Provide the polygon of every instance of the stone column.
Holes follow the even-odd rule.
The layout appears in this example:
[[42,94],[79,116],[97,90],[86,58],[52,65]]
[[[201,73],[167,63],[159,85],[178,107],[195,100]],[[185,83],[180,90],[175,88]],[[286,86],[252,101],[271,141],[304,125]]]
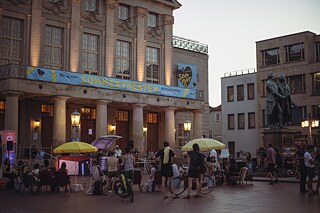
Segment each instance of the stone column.
[[19,124],[18,126],[19,120],[19,95],[22,95],[19,93],[11,92],[13,93],[7,93],[6,96],[6,100],[5,105],[6,103],[5,116],[5,124],[4,126],[5,130],[12,130],[16,132],[16,147],[19,147],[18,141],[19,129]]
[[53,128],[53,146],[54,148],[66,142],[66,101],[70,98],[62,96],[59,96],[54,98],[55,103],[54,104],[54,109]]
[[202,128],[203,130],[202,125],[203,110],[196,110],[193,112],[194,116],[193,122],[194,120],[193,126],[194,134],[193,134],[195,139],[198,138],[202,138]]
[[175,149],[175,133],[174,131],[175,127],[175,123],[174,112],[175,108],[169,107],[170,108],[166,108],[165,115],[165,130],[164,135],[165,133],[164,140],[169,142],[171,148]]
[[106,46],[105,66],[106,73],[104,75],[108,77],[113,77],[115,76],[113,67],[114,63],[114,49],[115,45],[114,32],[114,16],[115,10],[114,10],[117,5],[113,0],[107,0],[106,3],[106,11],[107,9],[106,16],[106,42],[105,40]]
[[133,112],[132,131],[132,136],[134,143],[134,148],[138,148],[136,149],[140,152],[138,153],[144,153],[145,145],[145,139],[143,133],[143,107],[146,105],[140,105],[138,104],[133,106]]
[[136,71],[137,69],[137,76],[136,74],[137,79],[135,80],[139,81],[144,82],[146,78],[145,75],[145,61],[146,43],[144,38],[145,36],[145,17],[147,14],[147,10],[143,8],[137,7],[137,40],[136,44],[137,44],[136,48],[137,52],[137,66]]
[[107,125],[108,121],[107,114],[107,109],[109,101],[101,100],[100,100],[96,102],[97,113],[96,120],[96,138],[103,136],[108,134]]
[[165,76],[164,74],[165,80],[165,85],[172,85],[172,51],[173,53],[172,46],[172,26],[174,22],[174,18],[173,17],[168,15],[164,15],[165,34],[164,47],[164,56],[165,54],[164,61],[164,70]]
[[70,53],[70,71],[75,72],[79,72],[80,64],[79,58],[80,58],[79,52],[80,52],[80,26],[80,22],[81,18],[80,15],[81,5],[81,1],[77,0],[72,0],[71,21],[71,26]]
[[31,27],[31,32],[32,36],[30,38],[30,65],[33,66],[40,66],[41,43],[41,37],[42,33],[41,29],[42,15],[42,1],[32,1],[32,8]]

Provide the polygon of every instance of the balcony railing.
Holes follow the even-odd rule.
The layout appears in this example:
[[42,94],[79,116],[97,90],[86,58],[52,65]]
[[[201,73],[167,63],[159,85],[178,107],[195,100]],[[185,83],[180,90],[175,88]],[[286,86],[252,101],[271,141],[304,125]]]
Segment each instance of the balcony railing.
[[208,45],[200,43],[200,42],[176,36],[173,36],[172,41],[173,47],[184,49],[191,51],[200,53],[204,54],[208,54]]

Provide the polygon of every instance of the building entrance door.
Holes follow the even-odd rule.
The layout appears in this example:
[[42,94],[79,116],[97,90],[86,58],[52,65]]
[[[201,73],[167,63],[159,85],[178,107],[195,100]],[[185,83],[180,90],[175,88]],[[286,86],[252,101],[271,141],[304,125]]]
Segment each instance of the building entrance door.
[[158,146],[158,124],[156,123],[148,123],[147,128],[147,149],[148,151],[151,150],[154,152],[158,151],[159,147]]
[[41,117],[41,143],[42,147],[46,150],[53,145],[53,116],[43,115]]
[[116,135],[121,136],[122,136],[122,138],[117,140],[116,142],[119,147],[122,151],[124,153],[125,148],[128,147],[129,135],[129,122],[121,121],[117,121],[116,124]]
[[91,143],[92,142],[96,139],[95,134],[96,129],[95,125],[96,121],[95,119],[81,119],[81,136],[80,141],[83,142]]

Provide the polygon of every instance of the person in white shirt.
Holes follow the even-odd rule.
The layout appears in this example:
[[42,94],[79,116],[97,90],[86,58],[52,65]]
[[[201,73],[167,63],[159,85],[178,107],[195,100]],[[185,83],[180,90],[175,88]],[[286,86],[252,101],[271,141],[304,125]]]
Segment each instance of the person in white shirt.
[[117,158],[121,158],[122,156],[122,150],[118,147],[120,146],[116,145],[115,153],[115,157]]
[[217,157],[217,153],[215,149],[212,149],[209,154],[210,159],[211,158],[214,157],[216,160],[218,156]]
[[306,147],[306,151],[304,155],[304,161],[306,168],[308,180],[307,182],[308,190],[308,195],[310,196],[315,195],[312,184],[314,176],[315,176],[314,167],[315,169],[315,160],[312,156],[311,154],[313,149],[313,146],[311,145],[307,145]]

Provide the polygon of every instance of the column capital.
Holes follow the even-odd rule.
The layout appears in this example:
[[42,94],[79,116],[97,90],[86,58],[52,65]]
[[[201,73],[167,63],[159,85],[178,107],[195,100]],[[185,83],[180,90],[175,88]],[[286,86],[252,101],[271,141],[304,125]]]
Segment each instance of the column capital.
[[55,101],[66,101],[71,98],[67,96],[56,96],[52,99]]
[[197,109],[192,111],[194,112],[192,113],[203,113],[205,111],[202,109]]
[[164,24],[167,25],[173,25],[174,23],[174,17],[170,15],[164,15]]
[[165,112],[172,111],[174,111],[179,108],[173,107],[167,107],[163,110],[165,110]]
[[147,104],[133,104],[132,107],[135,108],[143,108],[147,106]]
[[148,14],[148,10],[144,8],[140,7],[136,7],[136,11],[137,15],[143,18],[144,17]]
[[113,10],[117,7],[119,3],[118,4],[118,0],[105,0],[106,9],[109,10]]
[[7,91],[0,93],[6,96],[20,96],[24,94],[23,92],[10,91]]
[[112,103],[112,101],[108,100],[95,100],[95,102],[94,100],[95,104],[100,105],[109,105],[107,104]]

